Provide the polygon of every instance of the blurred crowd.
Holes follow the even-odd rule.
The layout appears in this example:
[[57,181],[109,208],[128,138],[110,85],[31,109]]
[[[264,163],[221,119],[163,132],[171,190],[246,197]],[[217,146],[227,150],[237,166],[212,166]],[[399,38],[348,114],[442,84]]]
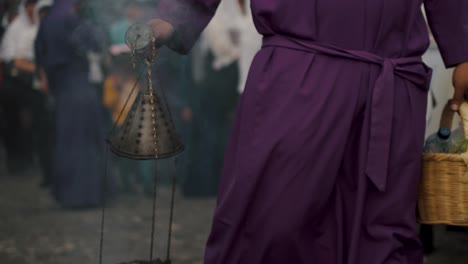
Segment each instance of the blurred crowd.
[[[132,24],[146,21],[157,16],[157,1],[122,0],[118,1],[54,0],[11,0],[0,3],[0,62],[0,135],[5,155],[9,177],[20,177],[38,166],[41,170],[42,186],[50,189],[51,194],[64,208],[82,208],[99,206],[102,199],[104,166],[109,165],[111,180],[107,187],[114,193],[151,193],[154,173],[152,161],[132,161],[113,155],[106,159],[106,137],[111,129],[122,124],[130,107],[122,110],[133,88],[141,89],[141,66],[132,67],[132,52],[125,44],[125,33]],[[222,3],[216,16],[204,32],[190,55],[183,56],[165,48],[160,49],[153,76],[155,85],[164,90],[177,129],[187,147],[176,166],[173,159],[158,161],[157,174],[163,184],[172,176],[177,174],[182,193],[190,198],[216,195],[227,139],[239,96],[242,92],[250,63],[262,42],[254,27],[250,13],[248,0],[229,0]]]

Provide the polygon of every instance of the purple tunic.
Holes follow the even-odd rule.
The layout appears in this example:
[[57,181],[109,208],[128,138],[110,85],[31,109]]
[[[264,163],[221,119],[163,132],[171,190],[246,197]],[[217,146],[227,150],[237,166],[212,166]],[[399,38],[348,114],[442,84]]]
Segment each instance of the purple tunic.
[[[421,3],[425,3],[431,26],[447,67],[468,61],[468,0],[371,0],[361,1],[327,0],[252,0],[252,11],[257,29],[264,37],[263,47],[255,57],[237,115],[225,163],[219,198],[205,257],[205,264],[345,264],[422,264],[422,253],[416,230],[416,204],[424,131],[427,92],[431,71],[420,59],[428,46],[428,34],[421,10]],[[213,16],[219,0],[160,0],[161,17],[174,25],[180,37],[174,48],[184,52],[190,49],[200,32]]]

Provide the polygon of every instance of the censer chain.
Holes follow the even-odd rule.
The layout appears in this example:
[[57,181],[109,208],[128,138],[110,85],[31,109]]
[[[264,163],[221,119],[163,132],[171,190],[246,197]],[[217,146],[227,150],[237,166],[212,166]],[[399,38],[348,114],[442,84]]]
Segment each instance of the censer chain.
[[[168,233],[167,241],[166,258],[167,263],[170,263],[171,253],[172,236],[173,226],[174,211],[175,203],[175,196],[177,181],[176,175],[172,175],[172,187],[171,196],[170,211],[170,215]],[[173,123],[172,115],[164,89],[161,89],[162,98],[163,98],[161,103],[166,103],[164,105],[168,112],[171,123],[172,125]],[[176,156],[174,164],[176,170],[178,162],[178,159]],[[154,187],[154,202],[156,199],[156,183]],[[153,78],[149,77],[151,83],[150,87],[152,92],[152,79]],[[153,58],[157,57],[153,49]],[[155,80],[160,84],[159,77]],[[156,182],[156,173],[155,175],[155,184]],[[155,46],[153,42],[153,48]],[[158,70],[156,67],[156,71]],[[155,204],[154,207],[155,209]]]
[[[147,67],[147,77],[149,97],[150,99],[151,117],[153,128],[153,135],[154,151],[155,159],[158,160],[157,132],[156,122],[155,105],[155,101],[153,88],[152,77],[152,62],[156,59],[157,53],[156,46],[155,44],[156,40],[154,37],[151,39],[152,45],[152,53],[150,59],[145,59],[144,62]],[[150,253],[150,262],[154,261],[153,260],[154,240],[156,213],[157,177],[156,160],[153,167],[155,167],[154,172],[153,201],[153,209],[151,234]]]
[[105,218],[106,200],[108,179],[108,161],[109,163],[108,156],[109,148],[106,143],[105,148],[105,152],[104,157],[105,161],[104,174],[102,181],[102,199],[101,224],[100,237],[99,260],[99,264],[102,264],[103,256],[104,236]]
[[110,134],[112,135],[115,131],[122,117],[125,110],[126,109],[127,109],[128,104],[138,85],[141,79],[144,72],[140,72],[142,73],[139,73],[138,78],[132,88],[132,89],[127,97],[127,98],[116,120],[113,125],[113,126],[109,133]]
[[[152,51],[151,60],[146,60],[144,61],[147,66],[148,72],[147,71],[148,79],[148,87],[149,93],[153,127],[153,133],[154,145],[155,159],[158,159],[157,136],[156,120],[155,111],[154,94],[152,78],[152,62],[156,59],[157,55],[156,45],[156,39],[152,37]],[[174,174],[173,178],[170,210],[170,214],[167,246],[166,257],[166,261],[170,263],[171,248],[172,226],[174,210],[175,191],[176,185],[176,177]],[[154,261],[153,260],[154,228],[156,213],[157,177],[156,162],[154,166],[155,168],[154,184],[153,197],[153,211],[152,230],[151,241],[150,262]],[[162,93],[164,101],[166,104],[165,106],[169,112],[170,117],[172,122],[172,117],[169,106],[167,105],[167,101],[163,88]],[[177,168],[178,159],[176,157],[175,163]]]

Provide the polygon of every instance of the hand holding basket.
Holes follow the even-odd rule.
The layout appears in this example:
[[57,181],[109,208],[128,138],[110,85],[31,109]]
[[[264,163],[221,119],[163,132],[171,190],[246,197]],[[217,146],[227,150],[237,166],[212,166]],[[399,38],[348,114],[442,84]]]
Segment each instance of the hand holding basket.
[[[420,184],[418,207],[418,214],[419,222],[423,224],[444,224],[462,226],[468,226],[468,153],[466,149],[462,154],[436,153],[424,153],[422,164],[422,176]],[[451,128],[454,114],[449,104],[447,104],[442,115],[441,122],[441,126]],[[462,119],[465,139],[468,139],[468,103],[466,102],[460,106],[459,113]]]

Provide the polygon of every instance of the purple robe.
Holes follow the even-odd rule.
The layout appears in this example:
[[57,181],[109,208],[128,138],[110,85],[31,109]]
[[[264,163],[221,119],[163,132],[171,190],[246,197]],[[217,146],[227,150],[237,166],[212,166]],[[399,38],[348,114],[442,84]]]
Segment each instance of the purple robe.
[[[205,255],[205,264],[422,264],[421,244],[417,236],[416,206],[425,123],[426,100],[431,71],[420,59],[429,44],[428,33],[421,9],[424,1],[430,23],[447,67],[468,61],[468,0],[378,0],[356,1],[332,0],[252,0],[252,11],[256,27],[264,37],[263,46],[254,59],[240,104],[226,157],[216,212]],[[215,11],[220,0],[160,0],[160,17],[174,25],[180,42],[171,44],[175,50],[188,51]]]

